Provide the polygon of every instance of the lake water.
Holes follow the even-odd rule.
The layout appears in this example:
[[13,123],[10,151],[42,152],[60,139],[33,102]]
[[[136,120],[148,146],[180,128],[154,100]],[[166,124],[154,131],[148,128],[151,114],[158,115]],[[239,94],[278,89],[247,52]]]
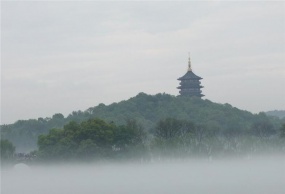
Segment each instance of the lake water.
[[151,163],[115,163],[79,165],[31,166],[30,167],[20,164],[11,169],[1,169],[1,194],[104,194],[247,194],[285,194],[285,157],[263,157],[265,158],[245,159],[209,160],[188,160],[180,161],[174,160],[150,162]]

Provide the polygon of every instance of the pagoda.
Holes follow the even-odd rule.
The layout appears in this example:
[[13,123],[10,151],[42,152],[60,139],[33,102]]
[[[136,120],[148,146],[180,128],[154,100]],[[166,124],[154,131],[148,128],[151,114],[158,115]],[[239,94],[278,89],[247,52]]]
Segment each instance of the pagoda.
[[180,96],[191,96],[189,97],[195,96],[200,98],[204,96],[202,93],[201,88],[203,88],[203,86],[201,86],[201,82],[200,81],[202,78],[194,74],[191,67],[191,62],[190,57],[189,55],[188,64],[188,69],[186,74],[178,79],[180,82],[180,86],[176,88],[180,89],[179,94],[180,92]]

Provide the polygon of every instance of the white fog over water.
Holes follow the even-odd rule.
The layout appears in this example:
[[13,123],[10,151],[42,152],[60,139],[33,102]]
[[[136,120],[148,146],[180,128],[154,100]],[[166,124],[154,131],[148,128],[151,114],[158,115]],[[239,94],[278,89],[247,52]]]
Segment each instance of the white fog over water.
[[285,190],[285,157],[271,157],[269,158],[241,159],[213,160],[196,160],[172,161],[141,163],[117,163],[78,165],[39,166],[33,166],[17,165],[11,169],[1,169],[1,194],[74,194],[78,193],[89,194],[159,194],[206,194],[210,193],[221,194],[283,194]]

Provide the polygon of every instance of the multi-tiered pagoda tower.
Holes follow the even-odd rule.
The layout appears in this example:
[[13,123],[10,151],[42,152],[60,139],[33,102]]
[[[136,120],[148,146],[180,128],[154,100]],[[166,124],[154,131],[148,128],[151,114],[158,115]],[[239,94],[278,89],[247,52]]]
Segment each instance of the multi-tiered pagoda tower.
[[204,87],[200,85],[201,83],[200,81],[202,78],[194,74],[191,67],[191,62],[190,57],[189,55],[188,65],[188,69],[186,74],[178,79],[180,82],[180,86],[176,88],[180,89],[179,93],[180,93],[181,96],[195,96],[200,98],[204,96],[202,93],[201,88],[203,88]]

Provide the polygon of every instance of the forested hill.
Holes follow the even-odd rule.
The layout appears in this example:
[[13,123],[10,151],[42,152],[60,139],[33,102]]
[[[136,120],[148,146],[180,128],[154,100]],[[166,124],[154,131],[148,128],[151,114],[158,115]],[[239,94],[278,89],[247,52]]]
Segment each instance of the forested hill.
[[273,111],[267,111],[266,113],[267,115],[279,117],[281,120],[281,118],[285,118],[285,110],[275,110]]
[[262,122],[262,126],[266,126],[272,130],[276,129],[281,126],[281,121],[276,118],[269,118],[263,113],[255,115],[247,111],[240,110],[228,104],[222,104],[214,103],[210,101],[197,98],[182,97],[178,97],[166,94],[148,95],[140,92],[138,95],[127,100],[109,105],[99,104],[98,106],[92,107],[84,111],[75,111],[66,117],[59,113],[54,115],[50,118],[42,118],[18,121],[13,124],[1,126],[1,138],[10,140],[15,145],[18,152],[25,152],[37,149],[37,139],[40,134],[46,134],[51,128],[61,128],[67,123],[71,121],[80,122],[92,118],[100,118],[108,122],[113,122],[118,125],[125,124],[126,121],[130,119],[135,119],[139,124],[143,126],[146,131],[151,131],[160,120],[167,118],[173,118],[190,121],[197,125],[203,125],[210,129],[230,132],[241,131],[250,131],[254,126],[259,126]]

